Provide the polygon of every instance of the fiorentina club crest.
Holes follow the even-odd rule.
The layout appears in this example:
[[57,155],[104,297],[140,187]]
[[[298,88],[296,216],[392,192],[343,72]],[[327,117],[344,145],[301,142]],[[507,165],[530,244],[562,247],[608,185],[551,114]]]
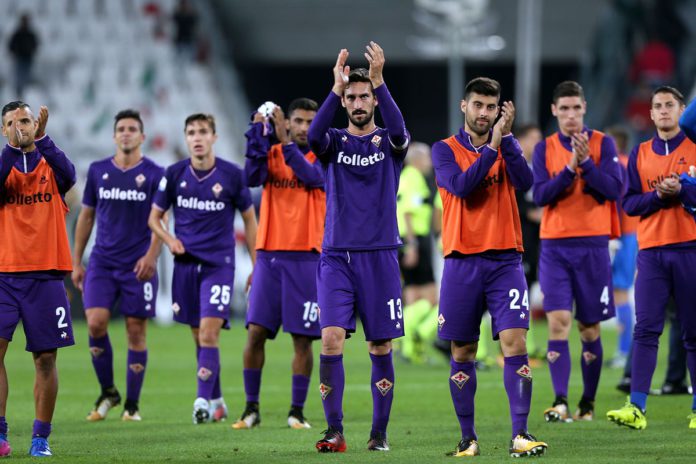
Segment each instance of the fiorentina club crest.
[[212,190],[216,198],[219,198],[220,195],[223,189],[223,188],[220,183],[216,183],[212,188]]
[[441,314],[439,314],[438,319],[438,327],[440,331],[443,327],[445,322],[445,319],[443,315]]
[[470,376],[466,374],[462,371],[459,371],[450,377],[450,378],[460,390],[461,390],[470,378]]
[[329,386],[322,383],[321,383],[319,387],[320,392],[322,400],[325,400],[329,394],[332,390],[333,389]]
[[516,372],[520,376],[531,380],[532,378],[532,374],[531,370],[529,366],[525,364],[525,365],[521,366]]
[[586,365],[588,365],[595,361],[597,357],[595,354],[588,351],[584,351],[582,355]]
[[180,310],[180,305],[179,307],[178,303],[174,302],[172,305],[172,309],[175,314],[178,314]]
[[376,135],[372,137],[371,143],[377,147],[379,147],[380,144],[382,139],[381,136],[377,135]]
[[94,346],[92,347],[89,348],[89,349],[93,357],[96,358],[100,356],[103,353],[104,349]]
[[139,363],[132,363],[134,364],[129,364],[129,368],[133,373],[138,374],[144,371],[145,370],[145,366],[143,364]]
[[393,386],[393,382],[392,382],[385,378],[382,379],[375,383],[375,385],[383,396],[387,396],[385,395],[391,390]]
[[146,179],[146,178],[141,172],[135,179],[135,180],[137,187],[141,187],[145,181]]
[[554,363],[560,356],[560,353],[555,351],[549,351],[547,354],[547,359],[550,363]]
[[204,367],[201,367],[197,373],[197,377],[201,380],[205,382],[206,381],[212,376],[212,371]]

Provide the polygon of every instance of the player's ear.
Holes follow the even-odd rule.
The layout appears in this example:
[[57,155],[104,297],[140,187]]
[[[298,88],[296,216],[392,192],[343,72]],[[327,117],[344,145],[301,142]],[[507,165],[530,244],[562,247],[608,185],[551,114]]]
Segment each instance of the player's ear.
[[460,108],[463,114],[464,113],[467,111],[465,111],[467,103],[467,101],[463,99],[460,103]]
[[551,111],[553,115],[553,116],[557,116],[557,112],[556,105],[552,103],[551,106]]

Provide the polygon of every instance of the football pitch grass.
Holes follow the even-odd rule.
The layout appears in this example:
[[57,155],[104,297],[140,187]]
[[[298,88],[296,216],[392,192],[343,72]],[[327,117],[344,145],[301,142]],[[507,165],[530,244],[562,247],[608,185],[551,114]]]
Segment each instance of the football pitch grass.
[[[452,462],[444,453],[453,450],[460,437],[448,388],[449,366],[442,357],[435,357],[436,364],[416,366],[396,360],[395,396],[388,433],[392,450],[388,453],[368,452],[366,447],[371,421],[370,364],[361,332],[346,343],[344,419],[348,451],[340,455],[318,454],[313,447],[325,425],[318,389],[318,343],[314,343],[315,366],[305,413],[313,428],[309,430],[290,430],[286,423],[290,394],[292,344],[288,335],[280,334],[277,340],[268,344],[261,389],[261,426],[253,430],[231,430],[230,425],[244,407],[241,359],[246,332],[236,320],[231,331],[223,333],[221,343],[223,392],[232,417],[226,422],[193,426],[191,416],[196,387],[194,349],[188,328],[177,325],[165,327],[151,325],[148,335],[149,354],[148,369],[140,404],[143,421],[138,423],[120,421],[121,405],[111,412],[105,421],[93,424],[84,420],[98,394],[98,385],[91,366],[85,323],[75,324],[76,346],[59,351],[60,390],[50,443],[54,453],[52,461],[70,463],[192,462],[287,463],[338,462]],[[640,432],[619,427],[605,420],[605,411],[622,406],[626,397],[614,388],[620,376],[619,370],[604,369],[596,404],[596,419],[592,422],[564,424],[545,424],[542,412],[554,400],[547,365],[534,369],[534,393],[528,430],[550,445],[546,455],[538,459],[551,463],[599,463],[696,462],[696,430],[687,429],[691,396],[651,397],[648,403],[648,428]],[[501,462],[509,460],[510,419],[500,367],[477,373],[476,422],[482,454],[475,462]],[[33,366],[30,355],[24,351],[24,335],[19,328],[5,358],[11,388],[7,415],[13,452],[8,462],[31,460],[27,455],[33,417]],[[122,319],[111,324],[110,336],[114,349],[116,385],[125,398],[125,337]],[[581,394],[580,345],[575,333],[570,344],[574,362],[570,385],[570,401],[573,411]],[[666,337],[662,339],[658,369],[652,386],[659,386],[664,378]],[[615,338],[609,330],[604,332],[605,358],[613,354]],[[545,347],[545,326],[539,322],[535,331],[540,347]]]

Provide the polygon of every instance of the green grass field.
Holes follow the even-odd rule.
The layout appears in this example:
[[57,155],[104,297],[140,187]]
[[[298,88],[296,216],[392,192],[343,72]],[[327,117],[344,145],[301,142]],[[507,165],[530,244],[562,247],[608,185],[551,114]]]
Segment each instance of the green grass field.
[[[286,420],[290,399],[290,362],[292,349],[289,337],[284,335],[268,346],[261,393],[262,427],[249,431],[232,431],[229,422],[194,426],[190,420],[196,385],[194,352],[189,330],[183,326],[159,327],[152,325],[149,334],[149,364],[141,402],[142,423],[123,423],[117,409],[103,423],[86,423],[85,418],[99,392],[90,362],[85,324],[77,324],[74,331],[79,345],[59,351],[60,390],[51,439],[55,462],[78,463],[113,462],[265,462],[303,463],[322,462],[445,462],[454,460],[444,456],[459,440],[459,427],[452,408],[448,384],[449,368],[440,357],[434,365],[414,366],[397,361],[395,395],[389,430],[391,453],[371,453],[365,450],[371,422],[370,365],[362,335],[348,341],[344,360],[347,380],[344,408],[348,452],[342,455],[320,455],[313,449],[324,424],[317,384],[318,359],[305,412],[315,428],[301,431],[287,429]],[[541,413],[553,399],[546,365],[534,371],[534,392],[529,431],[550,444],[543,462],[574,463],[599,463],[696,462],[696,430],[689,430],[686,418],[691,402],[690,396],[649,398],[648,427],[644,432],[621,429],[604,419],[605,410],[623,405],[625,397],[613,388],[620,376],[620,371],[604,370],[597,402],[597,419],[592,423],[546,424]],[[26,461],[33,417],[33,365],[19,328],[5,361],[11,386],[7,416],[13,453],[9,461]],[[510,426],[506,396],[502,384],[502,370],[497,367],[478,374],[477,430],[483,455],[476,462],[499,462],[510,459],[507,453]],[[222,382],[224,394],[234,418],[243,410],[244,400],[240,359],[246,333],[237,322],[232,330],[222,335]],[[111,338],[115,351],[116,386],[125,394],[125,339],[122,320],[112,323]],[[574,364],[569,397],[573,407],[581,395],[580,364]],[[664,375],[664,350],[653,384],[659,387]],[[613,353],[614,334],[604,333],[605,353]],[[570,344],[573,357],[580,358],[577,338]],[[535,332],[540,342],[545,338],[543,324]]]

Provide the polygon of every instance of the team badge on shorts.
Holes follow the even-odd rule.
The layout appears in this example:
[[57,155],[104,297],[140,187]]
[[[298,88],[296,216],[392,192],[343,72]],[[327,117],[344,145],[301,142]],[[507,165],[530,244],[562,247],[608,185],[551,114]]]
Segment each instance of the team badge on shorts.
[[377,147],[379,147],[380,144],[382,139],[381,136],[377,135],[376,135],[371,139],[371,143]]
[[216,198],[219,198],[220,195],[223,189],[223,188],[220,183],[216,183],[212,188],[212,190]]
[[466,374],[462,371],[459,371],[450,377],[450,378],[460,390],[461,390],[466,383],[467,383],[470,378],[470,376]]
[[595,361],[597,357],[595,354],[588,351],[584,351],[582,355],[586,365],[588,365]]
[[136,374],[138,374],[144,371],[145,370],[145,366],[143,364],[139,363],[134,363],[128,365],[129,370]]
[[438,319],[438,327],[440,331],[443,327],[445,322],[445,319],[443,315],[441,314],[439,314]]
[[515,372],[519,375],[530,380],[532,379],[532,374],[531,370],[529,366],[525,364],[525,365],[522,366]]
[[394,383],[385,378],[384,378],[375,383],[375,385],[383,396],[386,396],[388,392],[392,389]]
[[94,358],[96,358],[100,356],[104,351],[104,350],[105,349],[94,346],[89,348],[90,352]]
[[178,304],[179,303],[174,302],[172,305],[172,309],[175,314],[178,314],[181,308],[180,307]]
[[146,179],[146,178],[141,172],[135,179],[135,180],[137,187],[141,187],[145,181]]
[[560,357],[560,353],[555,351],[549,351],[546,356],[548,361],[551,363],[553,363]]
[[201,367],[198,371],[197,376],[199,379],[205,382],[206,381],[212,376],[212,371],[204,367]]
[[320,393],[323,401],[324,401],[332,390],[332,387],[329,386],[322,383],[320,383],[319,388]]

